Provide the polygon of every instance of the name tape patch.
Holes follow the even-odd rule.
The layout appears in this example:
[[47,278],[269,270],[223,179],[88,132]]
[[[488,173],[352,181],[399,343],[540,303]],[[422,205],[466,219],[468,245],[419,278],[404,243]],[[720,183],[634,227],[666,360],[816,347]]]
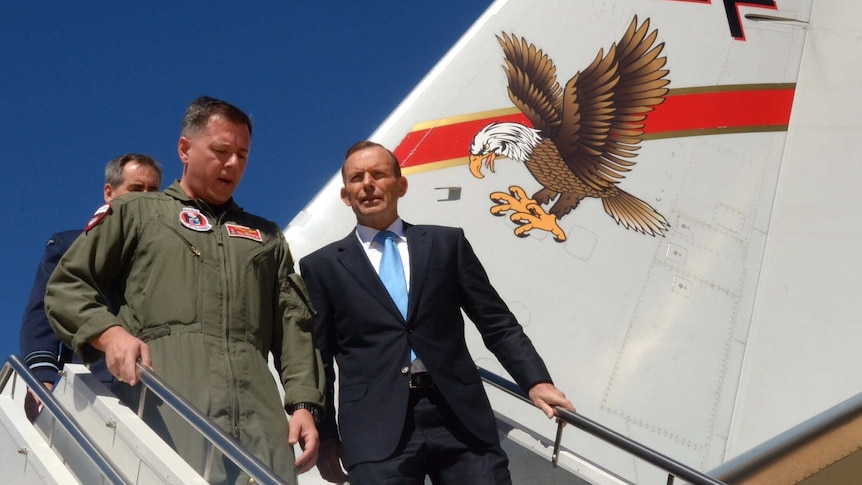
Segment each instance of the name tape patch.
[[238,237],[253,240],[258,242],[262,242],[262,236],[259,229],[253,229],[248,227],[235,224],[227,223],[225,226],[230,237]]

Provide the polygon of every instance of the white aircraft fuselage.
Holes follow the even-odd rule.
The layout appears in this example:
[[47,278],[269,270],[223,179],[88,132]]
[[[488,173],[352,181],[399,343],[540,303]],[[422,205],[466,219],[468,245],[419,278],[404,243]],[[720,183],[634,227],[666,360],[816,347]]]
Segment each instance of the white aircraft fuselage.
[[[370,138],[396,151],[410,185],[398,208],[406,222],[462,226],[494,283],[546,361],[556,382],[584,415],[695,468],[707,471],[857,392],[862,386],[851,357],[861,334],[854,321],[861,314],[852,293],[860,284],[856,215],[862,171],[851,168],[857,132],[855,74],[861,67],[851,46],[860,43],[856,1],[775,0],[710,2],[673,0],[581,2],[496,1]],[[355,224],[352,212],[339,201],[340,175],[335,176],[285,230],[296,259],[348,233]],[[566,431],[563,446],[636,483],[654,472],[630,457],[577,431]],[[491,395],[496,411],[552,439],[555,428],[543,415]],[[467,326],[468,341],[477,364],[506,376],[475,330]],[[640,28],[656,37],[636,42],[625,38],[629,28]],[[554,204],[567,197],[578,202],[562,215]],[[638,54],[622,55],[626,42],[644,47]],[[613,206],[615,190],[632,196]],[[526,141],[514,150],[519,135]]]

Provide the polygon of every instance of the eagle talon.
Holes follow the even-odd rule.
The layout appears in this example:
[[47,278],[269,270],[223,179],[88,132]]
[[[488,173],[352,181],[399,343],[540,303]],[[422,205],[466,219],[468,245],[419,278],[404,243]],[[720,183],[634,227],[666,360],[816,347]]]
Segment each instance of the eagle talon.
[[557,216],[549,214],[534,200],[527,197],[523,189],[516,186],[509,187],[509,193],[501,192],[495,192],[490,195],[491,200],[496,204],[490,208],[491,215],[502,216],[507,212],[511,211],[510,220],[519,226],[514,230],[515,236],[522,238],[529,236],[529,232],[535,229],[543,230],[552,233],[556,242],[563,242],[566,238],[564,233],[557,223]]

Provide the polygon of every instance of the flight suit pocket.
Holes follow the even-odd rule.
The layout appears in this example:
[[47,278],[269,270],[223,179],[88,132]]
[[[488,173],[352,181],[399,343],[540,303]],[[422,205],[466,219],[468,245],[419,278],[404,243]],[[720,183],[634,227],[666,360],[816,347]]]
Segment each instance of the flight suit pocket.
[[303,330],[310,330],[314,314],[316,313],[312,306],[308,292],[304,282],[298,273],[290,273],[281,286],[282,300],[285,306],[285,309]]
[[134,309],[131,320],[127,320],[133,333],[167,323],[188,325],[203,320],[202,293],[206,282],[202,280],[205,270],[205,256],[194,240],[194,234],[184,234],[159,217],[151,220],[141,234],[132,262],[132,267],[126,279],[126,294],[128,311]]
[[235,238],[229,242],[240,251],[244,250],[245,280],[239,297],[236,301],[234,309],[240,315],[247,315],[244,322],[247,338],[264,352],[273,338],[273,327],[271,322],[280,322],[280,315],[277,314],[280,290],[278,271],[278,261],[275,241],[263,244],[243,239]]

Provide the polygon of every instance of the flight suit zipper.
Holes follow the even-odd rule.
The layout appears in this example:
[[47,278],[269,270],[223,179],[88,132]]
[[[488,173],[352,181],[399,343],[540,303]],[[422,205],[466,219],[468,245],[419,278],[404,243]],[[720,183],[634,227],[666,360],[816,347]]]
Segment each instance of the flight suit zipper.
[[202,260],[202,254],[200,250],[190,241],[186,238],[178,231],[175,228],[163,223],[164,226],[173,232],[184,242],[191,252],[195,255],[198,260]]
[[227,376],[227,381],[232,384],[228,387],[228,401],[231,407],[231,431],[235,438],[240,438],[239,423],[239,397],[237,391],[236,372],[231,358],[230,339],[231,334],[230,327],[231,303],[232,288],[228,286],[231,280],[228,250],[222,229],[224,220],[230,211],[227,207],[216,218],[210,205],[196,198],[193,203],[199,211],[214,219],[212,230],[216,238],[216,245],[219,249],[218,262],[221,266],[221,286],[223,290],[222,306],[222,344]]
[[226,239],[222,230],[223,226],[223,220],[227,215],[227,210],[217,218],[213,229],[217,235],[217,245],[220,249],[220,263],[222,267],[222,287],[224,291],[222,306],[223,349],[227,368],[228,380],[231,384],[228,391],[232,410],[231,415],[231,427],[234,437],[240,438],[239,422],[240,404],[237,390],[236,373],[231,356],[230,342],[231,338],[231,324],[230,320],[232,305],[231,297],[234,289],[229,285],[232,280],[231,267],[229,260],[229,250]]

